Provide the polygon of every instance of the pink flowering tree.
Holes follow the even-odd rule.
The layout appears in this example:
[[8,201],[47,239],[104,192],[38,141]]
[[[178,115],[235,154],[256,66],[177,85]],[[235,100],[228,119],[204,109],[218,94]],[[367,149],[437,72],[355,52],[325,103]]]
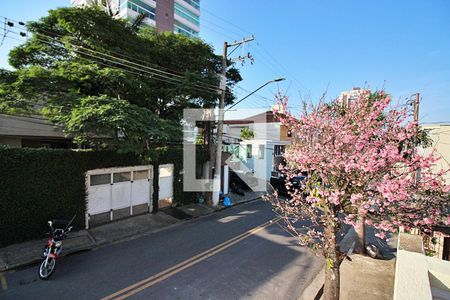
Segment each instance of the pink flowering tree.
[[298,119],[286,112],[287,98],[280,97],[279,101],[285,108],[280,116],[281,122],[288,127],[292,134],[292,144],[284,155],[286,163],[281,169],[289,179],[305,171],[309,173],[304,189],[295,190],[288,179],[286,184],[290,195],[289,200],[280,199],[276,193],[270,197],[277,210],[284,218],[288,229],[298,236],[301,244],[309,246],[322,253],[326,262],[324,299],[339,299],[339,265],[342,258],[339,248],[338,238],[343,232],[343,224],[353,225],[359,236],[357,247],[361,253],[364,248],[364,225],[369,224],[378,230],[377,235],[383,238],[387,232],[395,232],[400,226],[406,229],[418,228],[424,232],[429,232],[435,224],[450,224],[448,213],[449,193],[450,189],[443,179],[444,170],[435,174],[430,170],[436,160],[433,152],[427,155],[421,153],[416,149],[417,123],[409,122],[406,109],[392,108],[390,97],[381,91],[373,94],[363,91],[358,99],[345,103],[338,99],[331,102],[312,105]]

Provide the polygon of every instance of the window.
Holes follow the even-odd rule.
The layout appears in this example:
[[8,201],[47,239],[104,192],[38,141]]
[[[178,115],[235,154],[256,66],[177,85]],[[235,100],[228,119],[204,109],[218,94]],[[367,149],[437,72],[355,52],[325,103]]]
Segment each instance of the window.
[[107,174],[91,175],[90,178],[90,185],[93,186],[97,185],[110,184],[111,180],[111,176],[109,173]]
[[285,150],[285,146],[283,145],[275,145],[274,148],[274,155],[277,156],[282,156],[284,154]]
[[116,183],[130,181],[131,179],[131,172],[123,172],[119,173],[114,173],[113,176],[113,182]]
[[125,2],[127,3],[127,7],[132,10],[135,11],[140,14],[144,14],[147,17],[154,20],[155,18],[155,8],[154,8],[147,4],[139,0],[132,0]]
[[190,22],[198,26],[199,26],[200,22],[199,21],[199,16],[196,15],[190,11],[179,4],[175,2],[174,5],[174,10],[176,14]]
[[183,1],[189,4],[195,8],[198,9],[200,9],[200,1],[198,0],[185,0]]
[[198,32],[197,32],[189,27],[175,20],[174,23],[174,32],[177,33],[185,35],[189,37],[196,36],[198,36]]
[[259,145],[258,148],[258,158],[260,159],[264,159],[265,155],[265,145]]
[[291,130],[287,130],[287,137],[292,137],[292,131]]
[[143,170],[141,171],[134,171],[133,178],[135,180],[141,180],[148,179],[148,172],[149,174],[148,170]]
[[252,146],[251,144],[247,144],[246,148],[247,158],[252,158]]

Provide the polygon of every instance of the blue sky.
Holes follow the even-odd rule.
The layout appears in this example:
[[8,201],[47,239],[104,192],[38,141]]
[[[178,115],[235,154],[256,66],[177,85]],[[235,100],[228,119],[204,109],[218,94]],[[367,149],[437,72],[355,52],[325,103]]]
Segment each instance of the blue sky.
[[[423,98],[420,109],[420,122],[450,122],[450,1],[444,0],[418,1],[390,0],[367,1],[333,0],[315,1],[217,0],[201,1],[201,38],[213,45],[219,54],[222,50],[223,42],[240,39],[253,33],[256,40],[243,50],[239,49],[234,53],[242,55],[250,51],[255,58],[254,65],[248,63],[240,67],[244,80],[236,91],[239,98],[246,95],[245,90],[251,91],[269,80],[279,77],[285,77],[286,81],[268,86],[259,92],[259,96],[248,98],[239,107],[244,108],[263,107],[269,104],[278,88],[289,96],[292,109],[299,109],[300,97],[316,101],[326,90],[328,99],[334,98],[343,90],[348,90],[355,86],[368,86],[373,89],[384,87],[397,101],[420,91]],[[25,21],[37,19],[45,14],[48,9],[69,5],[70,0],[42,0],[38,1],[0,1],[0,15]],[[0,49],[0,66],[7,67],[7,53],[18,41],[6,39]]]

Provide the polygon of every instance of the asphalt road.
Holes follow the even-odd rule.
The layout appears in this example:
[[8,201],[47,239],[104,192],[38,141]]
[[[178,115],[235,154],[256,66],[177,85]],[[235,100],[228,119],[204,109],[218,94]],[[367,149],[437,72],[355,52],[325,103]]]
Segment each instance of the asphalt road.
[[270,222],[275,216],[267,203],[258,201],[228,209],[205,217],[184,222],[156,233],[104,247],[91,251],[68,256],[58,260],[55,272],[48,281],[38,280],[37,265],[21,270],[4,273],[4,281],[0,290],[0,299],[123,299],[127,298],[138,299],[297,299],[301,292],[318,272],[322,265],[321,261],[306,249],[297,246],[295,239],[274,222]]

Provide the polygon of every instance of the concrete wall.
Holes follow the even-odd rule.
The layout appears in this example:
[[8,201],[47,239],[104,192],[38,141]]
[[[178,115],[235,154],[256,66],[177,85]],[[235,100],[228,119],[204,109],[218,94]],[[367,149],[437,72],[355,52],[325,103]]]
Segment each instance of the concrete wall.
[[450,299],[450,262],[427,256],[419,252],[413,252],[422,248],[421,244],[417,245],[413,244],[409,245],[404,245],[406,241],[409,243],[421,243],[421,238],[411,238],[410,234],[400,233],[397,255],[394,290],[394,300],[400,300],[421,299],[421,300],[444,299]]

